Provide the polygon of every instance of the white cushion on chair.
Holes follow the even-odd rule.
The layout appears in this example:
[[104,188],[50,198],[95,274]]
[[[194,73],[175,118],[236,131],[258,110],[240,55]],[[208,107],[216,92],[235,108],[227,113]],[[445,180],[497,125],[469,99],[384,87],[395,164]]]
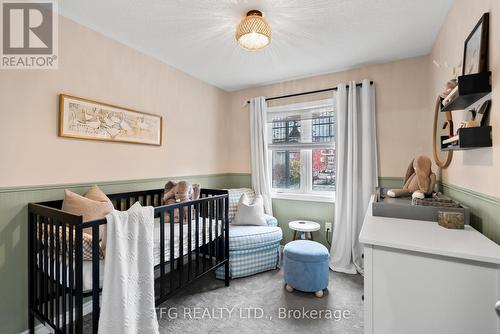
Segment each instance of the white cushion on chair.
[[265,218],[264,214],[263,199],[261,195],[256,195],[253,203],[251,203],[247,195],[243,193],[240,198],[237,211],[235,217],[234,221],[231,223],[234,225],[248,225],[263,226],[267,226],[266,218]]
[[234,219],[238,208],[238,204],[242,194],[245,193],[251,201],[253,201],[255,197],[255,193],[253,189],[247,188],[234,188],[230,189],[226,189],[228,190],[229,200],[229,208],[228,212],[229,216],[229,222],[233,222]]

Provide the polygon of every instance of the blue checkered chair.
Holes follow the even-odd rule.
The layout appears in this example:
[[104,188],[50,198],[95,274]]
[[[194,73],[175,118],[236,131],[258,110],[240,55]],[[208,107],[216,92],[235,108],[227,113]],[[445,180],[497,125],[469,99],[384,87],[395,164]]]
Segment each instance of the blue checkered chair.
[[[242,226],[230,225],[229,232],[229,246],[230,278],[236,278],[243,277],[278,268],[280,253],[280,243],[282,239],[282,230],[277,226],[278,222],[275,217],[266,214],[266,219],[268,226]],[[229,221],[232,222],[236,213],[239,199],[245,192],[252,202],[256,194],[252,189],[244,188],[238,189],[229,189]],[[224,268],[222,267],[216,271],[216,277],[220,279],[224,279]]]

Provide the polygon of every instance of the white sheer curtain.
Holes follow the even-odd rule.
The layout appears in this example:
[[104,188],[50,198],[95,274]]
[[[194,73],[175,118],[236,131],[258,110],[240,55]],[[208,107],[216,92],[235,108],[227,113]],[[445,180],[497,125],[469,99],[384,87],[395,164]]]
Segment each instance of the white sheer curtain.
[[374,88],[368,80],[364,80],[361,87],[357,87],[355,82],[349,82],[348,87],[342,83],[337,87],[336,98],[337,137],[336,141],[337,161],[335,217],[335,224],[331,249],[330,266],[332,270],[353,274],[357,272],[363,273],[362,248],[358,239],[370,198],[378,183],[375,105],[375,97]]
[[264,200],[264,209],[266,213],[272,215],[272,204],[270,194],[270,182],[268,172],[267,135],[266,137],[267,109],[267,104],[264,97],[257,97],[250,99],[250,123],[251,145],[252,186],[256,194],[261,194]]

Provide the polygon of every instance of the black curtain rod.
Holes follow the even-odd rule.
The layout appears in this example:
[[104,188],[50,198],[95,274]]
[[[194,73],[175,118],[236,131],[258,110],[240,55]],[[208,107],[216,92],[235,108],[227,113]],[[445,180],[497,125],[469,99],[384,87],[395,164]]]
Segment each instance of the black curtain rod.
[[[330,88],[322,89],[320,90],[310,91],[292,94],[267,98],[264,100],[269,101],[280,99],[288,98],[305,95],[314,94],[337,90],[337,87],[332,87]],[[361,87],[363,83],[357,83],[356,85],[357,87]],[[370,81],[370,85],[373,85],[373,81]],[[247,104],[251,103],[247,100]],[[349,87],[349,85],[346,86]]]

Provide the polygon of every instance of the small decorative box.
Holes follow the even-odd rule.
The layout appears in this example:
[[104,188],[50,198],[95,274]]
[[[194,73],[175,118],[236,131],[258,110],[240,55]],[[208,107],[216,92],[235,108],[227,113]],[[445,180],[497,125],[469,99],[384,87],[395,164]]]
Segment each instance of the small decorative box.
[[438,223],[439,225],[449,229],[464,229],[464,214],[460,212],[448,212],[438,211]]

